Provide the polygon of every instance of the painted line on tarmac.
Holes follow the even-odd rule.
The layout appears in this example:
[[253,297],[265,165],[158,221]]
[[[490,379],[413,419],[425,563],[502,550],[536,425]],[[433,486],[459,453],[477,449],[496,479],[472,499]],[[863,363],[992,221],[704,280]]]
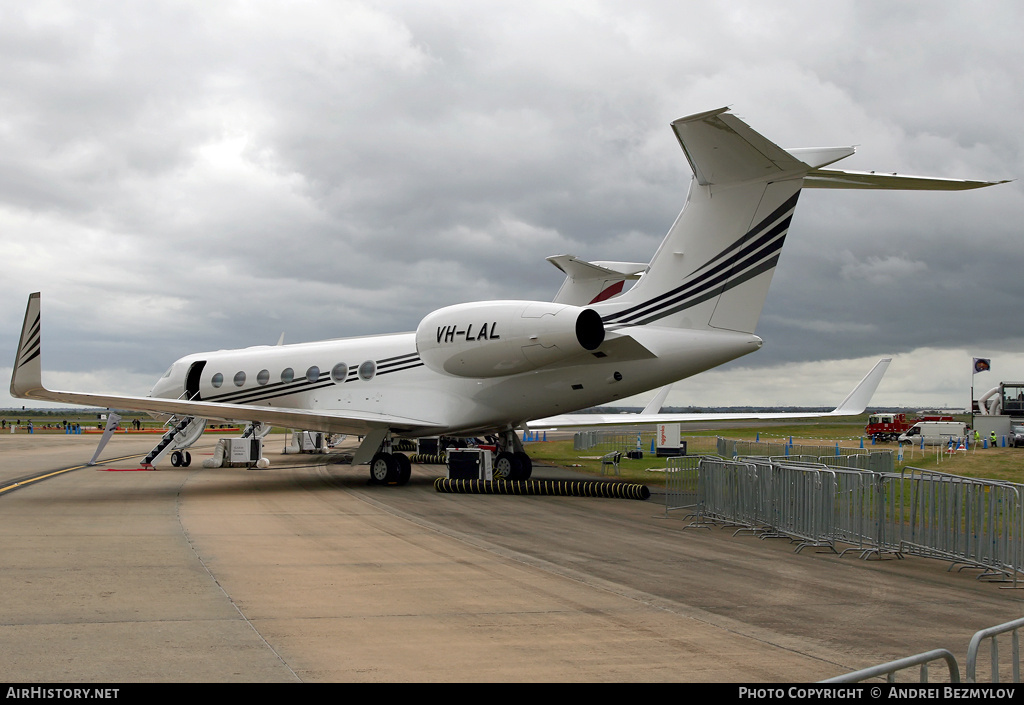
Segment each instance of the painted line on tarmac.
[[[83,464],[54,471],[45,471],[37,475],[30,475],[19,478],[8,484],[0,487],[0,496],[15,490],[44,480],[87,467],[96,467],[86,464]],[[111,463],[141,457],[145,454],[136,454],[102,461],[105,463]]]

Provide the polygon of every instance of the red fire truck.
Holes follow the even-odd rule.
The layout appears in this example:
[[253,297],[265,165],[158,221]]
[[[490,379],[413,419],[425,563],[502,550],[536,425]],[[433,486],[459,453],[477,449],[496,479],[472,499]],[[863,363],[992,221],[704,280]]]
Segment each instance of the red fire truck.
[[924,421],[953,421],[953,416],[931,415],[922,415],[908,421],[905,413],[876,413],[870,415],[865,430],[866,435],[877,442],[894,441],[916,423]]

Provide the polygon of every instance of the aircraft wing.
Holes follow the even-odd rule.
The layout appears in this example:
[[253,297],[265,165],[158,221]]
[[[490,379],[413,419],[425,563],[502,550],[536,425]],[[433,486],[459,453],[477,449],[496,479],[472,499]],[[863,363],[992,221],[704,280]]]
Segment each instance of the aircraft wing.
[[892,358],[885,358],[880,360],[845,399],[831,412],[779,412],[703,413],[664,413],[616,414],[568,414],[531,421],[526,425],[532,430],[583,427],[614,426],[705,421],[793,419],[851,416],[855,416],[863,413],[889,365]]
[[40,294],[34,293],[30,295],[13,371],[10,391],[13,397],[109,408],[158,413],[196,416],[209,419],[242,422],[258,421],[289,428],[299,428],[304,430],[366,435],[375,430],[390,429],[399,433],[439,427],[444,425],[434,421],[366,412],[334,412],[327,410],[290,409],[277,407],[132,396],[122,396],[50,390],[41,383]]

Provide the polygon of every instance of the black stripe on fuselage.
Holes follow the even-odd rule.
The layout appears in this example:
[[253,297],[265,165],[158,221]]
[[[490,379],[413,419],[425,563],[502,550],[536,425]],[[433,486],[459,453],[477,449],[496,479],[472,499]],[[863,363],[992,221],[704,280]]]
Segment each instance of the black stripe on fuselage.
[[279,382],[258,387],[228,392],[220,395],[204,397],[204,401],[218,402],[243,403],[255,401],[308,391],[315,385],[326,386],[334,383],[327,375],[325,380],[322,376],[312,383],[304,377],[290,383],[283,383]]
[[715,288],[694,299],[689,300],[675,307],[661,310],[647,318],[643,318],[632,322],[636,325],[644,325],[686,309],[710,299],[714,298],[760,274],[774,268],[778,264],[779,254],[775,254],[739,276],[731,278],[722,288]]
[[792,218],[792,213],[799,195],[799,191],[742,236],[689,275],[689,279],[679,286],[642,303],[604,317],[604,323],[648,323],[702,302],[751,278],[750,272],[760,273],[775,266]]
[[[731,281],[744,270],[758,267],[770,260],[776,261],[783,245],[791,218],[789,216],[741,250],[715,265],[701,273],[684,284],[662,295],[655,301],[633,308],[630,315],[616,314],[605,320],[610,323],[634,323],[642,319],[648,322],[653,314],[660,319],[670,309],[674,312],[706,300],[732,287]],[[680,307],[680,303],[691,300],[687,305]]]
[[377,375],[383,375],[415,368],[418,367],[424,366],[424,362],[417,360],[411,360],[402,366],[397,366],[386,369],[378,369]]
[[416,352],[406,354],[382,359],[375,363],[380,367],[387,366],[393,364],[400,364],[400,363],[412,360],[419,360],[418,352]]
[[[329,372],[322,372],[314,382],[304,377],[288,383],[277,382],[259,387],[228,392],[218,396],[203,397],[205,401],[225,403],[256,403],[283,396],[325,388],[335,384]],[[419,359],[418,353],[414,353],[388,358],[377,363],[377,375],[400,371],[424,365]],[[358,380],[358,365],[352,365],[347,368],[345,383]],[[389,363],[391,369],[380,371],[386,361],[394,361]]]

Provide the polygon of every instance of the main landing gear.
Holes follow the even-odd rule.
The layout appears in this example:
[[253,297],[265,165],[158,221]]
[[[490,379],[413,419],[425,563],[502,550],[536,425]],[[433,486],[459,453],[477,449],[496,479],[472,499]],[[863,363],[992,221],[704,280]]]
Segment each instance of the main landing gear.
[[403,485],[408,483],[410,477],[413,473],[413,463],[409,461],[409,456],[394,452],[397,445],[391,435],[391,431],[381,429],[368,434],[362,438],[358,448],[352,460],[356,464],[361,464],[367,461],[363,459],[374,452],[370,460],[370,485]]
[[498,451],[492,469],[494,479],[498,479],[522,481],[530,479],[532,472],[532,460],[524,450],[520,440],[514,429],[507,429],[499,436],[498,445]]
[[[497,449],[492,469],[493,479],[525,481],[532,477],[532,460],[525,451],[515,429],[503,430],[495,440]],[[371,460],[369,467],[369,480],[371,484],[379,484],[400,486],[408,483],[411,475],[411,463],[407,455],[393,451],[393,439],[388,432]]]
[[528,480],[532,474],[532,459],[524,452],[500,452],[496,457],[493,466],[493,473],[494,479],[517,480]]
[[380,450],[372,457],[370,464],[370,484],[404,485],[408,483],[411,475],[411,462],[407,456],[401,453],[392,452],[392,439],[389,432],[381,444]]

